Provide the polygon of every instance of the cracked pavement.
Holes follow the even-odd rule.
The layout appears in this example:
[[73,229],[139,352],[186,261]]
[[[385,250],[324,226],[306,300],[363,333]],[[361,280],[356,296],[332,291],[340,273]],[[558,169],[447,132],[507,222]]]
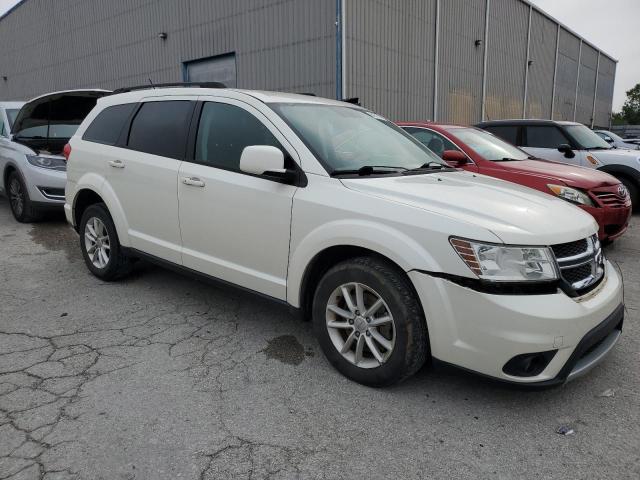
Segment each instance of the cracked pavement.
[[[629,232],[606,251],[608,257],[616,261],[625,275],[627,312],[622,340],[606,361],[587,376],[562,387],[541,391],[520,391],[457,370],[425,369],[398,387],[374,390],[349,381],[329,367],[313,337],[310,324],[292,317],[285,309],[244,293],[218,288],[151,265],[139,264],[133,276],[118,283],[105,283],[90,275],[82,260],[76,235],[60,218],[33,225],[15,223],[3,198],[0,207],[0,479],[184,479],[499,478],[640,478],[640,216],[635,215]],[[564,437],[554,432],[561,425],[569,425],[576,434]],[[600,396],[611,388],[615,396]]]

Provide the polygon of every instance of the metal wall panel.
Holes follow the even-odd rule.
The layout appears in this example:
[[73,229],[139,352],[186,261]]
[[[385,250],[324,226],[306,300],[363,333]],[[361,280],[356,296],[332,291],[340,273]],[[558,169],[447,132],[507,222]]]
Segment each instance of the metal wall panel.
[[526,118],[550,118],[551,114],[557,37],[557,24],[534,9],[531,24],[531,33],[529,58],[532,63],[528,68],[527,106],[526,113]]
[[578,87],[578,99],[576,109],[576,121],[587,125],[591,125],[593,114],[593,106],[596,84],[596,79],[598,64],[598,51],[583,42]]
[[[486,0],[441,0],[438,81],[438,121],[468,124],[480,121],[482,109],[482,88],[484,53],[487,43],[485,37],[485,22]],[[476,40],[482,40],[480,47],[475,45]]]
[[564,29],[561,29],[558,56],[556,80],[556,92],[554,102],[554,119],[559,120],[573,120],[575,107],[576,93],[576,87],[578,79],[578,62],[580,54],[580,39]]
[[486,119],[522,118],[525,82],[525,72],[527,61],[527,47],[529,8],[526,4],[518,0],[490,0],[487,70]]
[[[54,90],[87,87],[115,88],[139,83],[182,81],[182,62],[233,52],[237,54],[238,87],[309,92],[333,98],[335,94],[336,9],[334,0],[72,0],[28,0],[0,21],[0,66],[6,81],[0,80],[0,99],[23,99]],[[160,31],[169,34],[166,41],[158,37]]]
[[616,63],[610,59],[601,55],[598,75],[596,94],[596,104],[594,122],[594,126],[602,128],[609,128],[611,120],[612,102],[613,97]]
[[[134,84],[182,80],[182,62],[235,52],[239,87],[311,92],[333,98],[336,92],[336,0],[55,0],[27,0],[0,21],[0,99],[22,99],[58,89],[85,87],[113,88]],[[524,92],[529,5],[519,0],[490,0],[489,37],[484,39],[487,0],[440,0],[438,72],[434,71],[436,56],[436,0],[345,0],[345,96],[359,96],[363,104],[395,119],[424,119],[433,117],[437,78],[437,120],[471,124],[481,120],[485,52],[487,57],[486,97],[485,106],[488,118],[521,117]],[[556,71],[554,67],[557,24],[534,9],[531,20],[530,65],[527,80],[527,116],[548,118],[553,101],[555,119],[577,119],[589,124],[593,110],[593,94],[596,90],[594,123],[605,127],[609,123],[616,63],[601,53],[600,70],[596,74],[597,51],[585,43],[579,67],[580,39],[562,27]],[[578,102],[576,107],[577,72],[580,71]],[[161,31],[169,34],[166,42],[157,37]],[[556,75],[555,100],[552,96],[554,70]]]
[[433,107],[435,41],[435,0],[410,0],[401,2],[394,0],[344,0],[345,4],[345,16],[344,20],[345,34],[346,62],[344,67],[345,79],[345,97],[358,97],[363,105],[393,119],[419,120],[432,118]]

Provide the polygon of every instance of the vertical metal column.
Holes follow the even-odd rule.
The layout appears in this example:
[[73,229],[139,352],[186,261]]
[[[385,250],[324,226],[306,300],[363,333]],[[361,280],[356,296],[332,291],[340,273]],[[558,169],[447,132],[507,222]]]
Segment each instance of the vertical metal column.
[[533,6],[530,4],[529,13],[528,26],[527,45],[525,67],[524,97],[523,98],[523,118],[526,118],[527,112],[528,83],[530,54],[531,25],[532,20]]
[[580,43],[580,45],[578,61],[578,66],[576,84],[573,119],[574,123],[576,121],[577,107],[579,87],[580,76],[581,62],[582,48],[583,44],[583,40],[581,38]]
[[486,94],[487,72],[488,39],[489,25],[490,8],[491,4],[491,0],[486,0],[485,24],[484,43],[483,73],[482,86],[482,103],[481,107],[482,111],[482,116],[481,121],[484,121],[486,117]]
[[435,25],[435,41],[434,64],[434,91],[433,96],[433,121],[437,121],[438,111],[438,93],[439,57],[439,43],[440,21],[440,0],[436,0]]
[[591,124],[590,126],[593,130],[594,126],[595,120],[596,105],[598,86],[599,69],[600,65],[600,59],[601,53],[602,52],[598,51],[598,57],[597,61],[596,74],[594,91],[593,108],[592,107]]
[[336,62],[336,99],[341,101],[344,97],[343,86],[344,85],[343,60],[344,59],[343,55],[343,0],[336,0]]
[[551,101],[551,114],[550,119],[554,119],[555,98],[557,77],[557,71],[559,51],[560,34],[561,28],[560,24],[558,24],[557,31],[556,47],[555,58],[554,72],[553,81]]

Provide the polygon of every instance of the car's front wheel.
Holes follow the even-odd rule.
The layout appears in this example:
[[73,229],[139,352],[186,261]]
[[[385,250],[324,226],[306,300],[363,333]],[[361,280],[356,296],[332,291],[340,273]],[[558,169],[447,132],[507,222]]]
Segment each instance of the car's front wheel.
[[628,192],[630,199],[632,203],[632,207],[635,212],[640,211],[640,192],[637,184],[631,180],[626,177],[620,178],[621,183],[625,186]]
[[120,244],[115,226],[106,206],[102,204],[96,204],[88,207],[82,215],[79,231],[80,235],[80,245],[85,262],[90,271],[99,278],[109,281],[124,277],[132,271],[133,260],[124,253]]
[[320,281],[316,290],[313,303],[313,320],[315,332],[322,349],[332,365],[344,375],[360,383],[371,386],[387,386],[405,379],[421,368],[429,355],[429,343],[425,319],[419,302],[407,276],[395,266],[381,259],[370,257],[361,257],[340,263],[329,270]]
[[9,174],[7,181],[7,192],[12,213],[14,217],[18,222],[25,223],[33,222],[41,219],[42,215],[36,208],[34,208],[28,194],[27,188],[20,175],[15,170]]

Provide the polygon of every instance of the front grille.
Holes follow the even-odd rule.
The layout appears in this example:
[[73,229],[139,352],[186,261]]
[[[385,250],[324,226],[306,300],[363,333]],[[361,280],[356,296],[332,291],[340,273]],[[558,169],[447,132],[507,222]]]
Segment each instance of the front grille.
[[591,191],[591,193],[595,198],[598,204],[602,207],[620,208],[628,206],[629,202],[629,197],[626,189],[620,185],[613,185],[615,186],[602,187]]
[[572,257],[574,256],[579,255],[587,251],[588,247],[588,243],[586,239],[576,241],[552,246],[553,251],[557,259],[558,258]]
[[578,241],[555,245],[551,247],[554,253],[560,273],[561,279],[567,284],[574,295],[582,295],[594,289],[600,282],[604,274],[604,262],[600,244],[596,234],[594,236]]
[[565,280],[572,284],[576,283],[588,277],[591,273],[592,265],[588,263],[578,267],[565,269],[562,273]]

